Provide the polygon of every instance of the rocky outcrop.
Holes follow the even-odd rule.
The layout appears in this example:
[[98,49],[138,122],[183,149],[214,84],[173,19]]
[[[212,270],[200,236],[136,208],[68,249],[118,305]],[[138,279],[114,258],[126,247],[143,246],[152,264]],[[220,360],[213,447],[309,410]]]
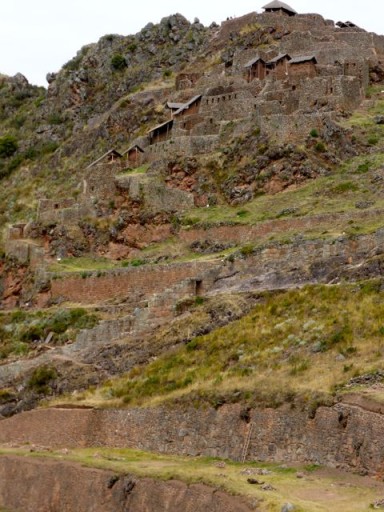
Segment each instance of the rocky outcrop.
[[206,512],[247,512],[252,509],[240,498],[232,496],[202,484],[189,485],[173,480],[165,482],[146,478],[137,478],[131,475],[119,475],[108,471],[87,468],[67,462],[48,460],[31,460],[19,457],[3,456],[0,460],[0,507],[5,507],[15,512],[74,512],[82,512],[156,512],[160,510],[164,512]]

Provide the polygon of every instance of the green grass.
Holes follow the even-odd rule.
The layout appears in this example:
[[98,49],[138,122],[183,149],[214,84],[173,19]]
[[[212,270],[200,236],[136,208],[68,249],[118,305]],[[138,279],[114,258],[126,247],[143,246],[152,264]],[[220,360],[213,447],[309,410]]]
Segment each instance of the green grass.
[[327,213],[348,212],[356,211],[356,202],[370,200],[374,202],[374,208],[384,208],[384,201],[380,188],[372,183],[372,178],[375,172],[384,165],[384,152],[379,152],[374,154],[356,157],[343,164],[335,171],[327,175],[308,182],[300,187],[293,187],[274,195],[264,195],[256,198],[249,202],[241,209],[237,206],[231,206],[222,204],[208,208],[196,208],[185,213],[181,218],[182,229],[189,229],[193,227],[201,227],[226,223],[254,225],[259,222],[276,219],[282,217],[287,218],[304,217]]
[[110,260],[106,258],[96,257],[89,257],[85,256],[83,257],[78,257],[64,258],[49,265],[48,271],[53,272],[75,272],[105,270],[109,270],[123,266],[121,263]]
[[[291,467],[256,462],[244,464],[210,458],[183,457],[169,456],[152,453],[126,449],[96,448],[70,450],[64,454],[62,450],[48,452],[36,449],[32,452],[25,449],[0,448],[0,455],[13,455],[41,460],[47,459],[79,463],[86,467],[97,468],[113,472],[116,479],[121,475],[131,474],[137,477],[147,477],[166,481],[175,479],[189,484],[202,483],[236,496],[241,496],[249,503],[258,503],[257,509],[261,512],[279,512],[286,501],[294,503],[296,512],[322,512],[329,511],[330,502],[335,510],[347,510],[353,512],[368,510],[371,503],[378,498],[377,493],[381,491],[382,484],[373,485],[373,481],[334,470],[327,470],[320,467],[295,466]],[[273,486],[273,491],[262,491],[259,485],[248,485],[249,474],[243,474],[244,470],[255,471],[259,469],[268,470],[268,474],[254,477]],[[299,472],[304,476],[300,479],[296,478]]]
[[98,400],[101,405],[121,405],[125,404],[140,405],[183,398],[200,403],[205,401],[213,405],[225,402],[245,401],[253,405],[259,403],[277,405],[295,397],[309,404],[314,400],[328,400],[336,389],[354,375],[382,367],[382,357],[384,353],[384,295],[379,281],[371,281],[359,284],[343,284],[336,286],[316,285],[288,291],[263,294],[259,304],[249,314],[226,326],[215,330],[208,335],[195,337],[184,346],[171,350],[148,364],[134,368],[127,376],[111,381],[93,395],[85,395],[83,400]]
[[82,308],[77,308],[67,309],[59,308],[57,309],[38,311],[31,311],[17,310],[10,312],[0,313],[0,359],[4,359],[10,356],[22,356],[33,350],[37,347],[37,343],[45,340],[50,333],[52,334],[51,344],[61,345],[69,340],[74,340],[77,333],[80,329],[91,328],[97,324],[99,318],[94,314]]
[[133,169],[129,168],[126,169],[122,171],[118,174],[118,176],[125,175],[130,174],[128,175],[145,174],[149,168],[150,165],[148,164],[143,164],[143,165]]

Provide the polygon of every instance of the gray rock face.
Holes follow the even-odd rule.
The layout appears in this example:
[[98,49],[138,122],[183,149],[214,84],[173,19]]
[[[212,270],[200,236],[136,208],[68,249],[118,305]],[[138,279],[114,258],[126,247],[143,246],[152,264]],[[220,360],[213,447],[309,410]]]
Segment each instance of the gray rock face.
[[56,79],[57,75],[56,73],[50,72],[46,74],[46,80],[48,83],[49,84],[53,83]]
[[293,512],[297,509],[296,508],[293,504],[289,503],[285,503],[287,504],[284,504],[281,510],[281,512]]

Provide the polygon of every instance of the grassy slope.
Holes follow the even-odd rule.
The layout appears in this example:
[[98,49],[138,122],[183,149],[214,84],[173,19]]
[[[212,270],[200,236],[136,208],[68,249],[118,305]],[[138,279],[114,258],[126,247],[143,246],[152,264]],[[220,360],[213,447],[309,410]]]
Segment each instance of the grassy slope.
[[[379,498],[384,489],[384,485],[367,478],[347,475],[337,471],[325,470],[320,467],[308,466],[287,467],[274,464],[254,463],[244,465],[226,461],[225,463],[209,458],[174,457],[125,449],[89,449],[51,452],[37,450],[32,453],[22,449],[0,448],[0,454],[9,454],[22,456],[74,461],[88,467],[94,467],[113,471],[120,475],[128,473],[143,477],[157,478],[164,480],[178,479],[190,484],[202,482],[224,490],[234,495],[245,496],[250,503],[257,503],[260,511],[276,512],[281,510],[282,505],[288,501],[295,504],[297,512],[319,512],[333,510],[347,510],[351,512],[369,510],[370,504]],[[250,477],[271,485],[275,490],[263,491],[259,485],[249,485],[247,481]],[[266,470],[269,474],[259,476],[256,471],[261,469]],[[304,476],[300,479],[296,478],[298,473]]]
[[224,402],[244,401],[250,405],[264,404],[276,406],[285,401],[298,399],[309,407],[315,407],[320,403],[332,401],[332,396],[352,377],[381,369],[384,346],[383,300],[384,294],[379,281],[370,281],[365,283],[353,284],[307,286],[301,289],[262,294],[260,302],[249,314],[204,336],[195,337],[191,341],[168,352],[142,367],[136,367],[126,376],[109,382],[102,388],[91,393],[80,395],[76,400],[103,406],[122,406],[126,404],[147,405],[176,400],[193,400],[196,404],[207,402],[215,406]]

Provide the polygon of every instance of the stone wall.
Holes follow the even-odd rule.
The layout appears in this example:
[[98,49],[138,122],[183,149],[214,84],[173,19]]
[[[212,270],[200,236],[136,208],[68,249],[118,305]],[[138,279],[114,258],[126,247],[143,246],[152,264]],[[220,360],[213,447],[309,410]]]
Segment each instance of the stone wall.
[[73,207],[48,209],[44,210],[40,208],[38,212],[37,220],[44,224],[57,223],[66,225],[71,224],[77,223],[86,217],[94,214],[93,208],[91,206],[88,202],[80,202],[82,203],[77,203],[72,206]]
[[124,195],[128,195],[129,199],[133,201],[142,203],[148,211],[159,212],[177,212],[194,207],[194,199],[193,194],[181,190],[168,187],[161,181],[155,177],[142,174],[129,174],[116,177],[115,183],[120,192]]
[[255,251],[254,255],[243,259],[238,259],[222,268],[222,272],[217,277],[216,283],[212,287],[209,293],[214,294],[224,292],[242,292],[250,290],[277,289],[301,286],[308,283],[322,283],[337,282],[341,279],[361,279],[368,274],[370,278],[381,275],[381,262],[374,260],[375,256],[384,255],[384,228],[371,235],[366,235],[350,238],[342,236],[332,240],[311,240],[303,241],[299,240],[290,244],[272,243]]
[[205,136],[187,136],[177,137],[161,143],[154,144],[149,147],[146,157],[149,162],[158,160],[159,159],[170,159],[181,155],[184,156],[193,156],[196,154],[203,154],[211,152],[217,147],[218,141],[218,135],[207,135]]
[[255,102],[254,96],[248,90],[244,89],[242,90],[236,90],[233,92],[222,94],[204,96],[201,104],[200,111],[203,115],[211,117],[216,120],[231,120],[246,117],[248,116],[252,107]]
[[125,158],[120,159],[112,162],[104,162],[95,165],[88,170],[84,182],[84,192],[85,196],[105,198],[108,198],[112,196],[116,193],[114,182],[114,177],[125,167],[129,167],[129,164]]
[[51,299],[62,297],[70,301],[87,304],[109,300],[127,298],[131,301],[147,299],[153,294],[163,291],[167,288],[188,278],[200,280],[202,275],[214,266],[211,262],[194,262],[169,265],[146,266],[129,269],[129,268],[106,272],[97,278],[97,274],[84,278],[77,276],[62,274],[62,279],[51,279]]
[[381,409],[367,410],[354,404],[340,403],[332,407],[320,406],[314,414],[287,405],[277,409],[259,408],[249,411],[250,424],[242,420],[242,405],[225,405],[216,410],[208,408],[199,409],[186,407],[182,410],[165,408],[110,410],[62,409],[44,409],[26,412],[0,422],[0,443],[28,443],[51,447],[74,447],[97,446],[124,447],[174,454],[212,456],[239,460],[251,424],[252,428],[246,460],[313,463],[336,466],[382,474],[384,470],[384,421]]
[[346,224],[350,221],[363,222],[367,220],[379,220],[383,218],[384,212],[382,209],[371,210],[342,213],[326,213],[312,216],[274,219],[262,222],[252,226],[248,225],[223,225],[204,228],[187,228],[180,230],[178,235],[181,240],[189,244],[195,241],[203,242],[208,241],[214,243],[223,243],[227,242],[237,244],[235,245],[257,242],[260,237],[264,237],[270,234],[297,232],[326,227],[333,223]]
[[116,472],[84,467],[78,464],[55,460],[20,457],[2,456],[0,460],[0,508],[5,507],[9,510],[24,512],[125,512],[129,511],[152,512],[207,512],[248,512],[252,509],[240,498],[232,496],[203,484],[194,484],[188,485],[175,480],[165,481],[135,477],[131,475],[116,476]]
[[4,243],[6,255],[15,258],[18,262],[24,265],[28,265],[32,268],[35,268],[44,263],[45,252],[44,248],[38,245],[35,241],[25,240],[8,240]]

